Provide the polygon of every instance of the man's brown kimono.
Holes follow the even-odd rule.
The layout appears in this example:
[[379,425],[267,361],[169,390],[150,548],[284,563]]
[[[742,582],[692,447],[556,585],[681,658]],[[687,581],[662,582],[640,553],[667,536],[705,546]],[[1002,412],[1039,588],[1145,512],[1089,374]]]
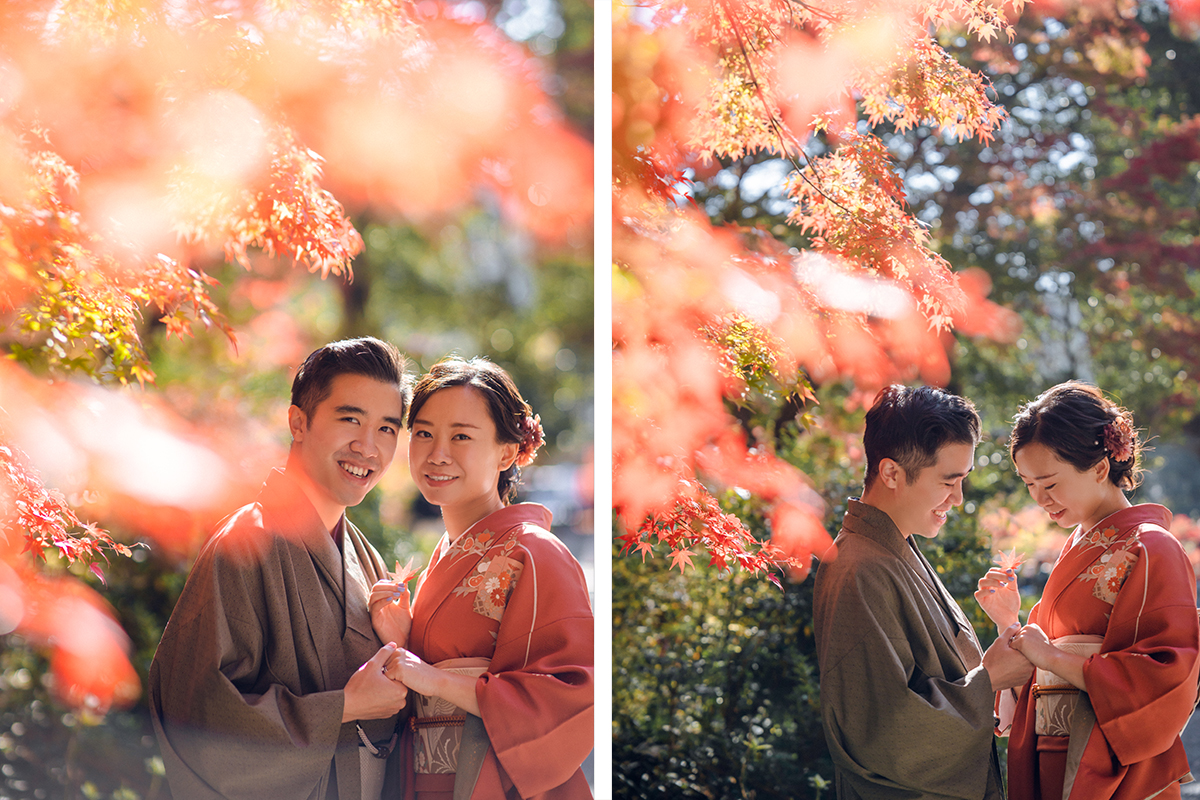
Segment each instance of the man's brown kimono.
[[982,652],[970,624],[916,546],[899,531],[886,513],[852,498],[836,541],[837,558],[819,566],[815,588],[815,633],[820,671],[823,723],[834,764],[838,798],[904,799],[1003,798],[993,735],[993,689],[982,663]]
[[[343,517],[338,527],[339,547],[300,488],[281,471],[272,472],[257,500],[227,518],[202,549],[159,644],[149,675],[150,706],[172,793],[178,800],[207,800],[211,798],[357,800],[361,797],[359,739],[354,722],[342,724],[343,690],[350,676],[382,646],[374,632],[367,607],[370,586],[386,574],[382,559],[361,533]],[[362,728],[374,743],[388,743],[400,719],[362,721]],[[399,793],[399,758],[392,750],[384,797]]]

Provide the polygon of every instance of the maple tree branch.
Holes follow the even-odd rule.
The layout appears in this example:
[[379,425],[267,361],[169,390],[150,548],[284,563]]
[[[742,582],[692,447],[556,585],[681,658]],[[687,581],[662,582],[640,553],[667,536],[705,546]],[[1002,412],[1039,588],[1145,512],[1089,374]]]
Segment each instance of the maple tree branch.
[[786,134],[780,121],[776,117],[766,100],[761,84],[757,77],[740,24],[728,8],[727,0],[721,0],[721,5],[729,21],[748,72],[750,80],[763,107],[768,123],[779,141],[783,156],[794,166],[798,175],[824,198],[853,218],[853,212],[829,195],[820,184],[814,182],[804,173],[804,166],[808,166],[817,177],[819,183],[821,175],[814,162],[805,154],[802,147],[797,142],[795,150],[804,158],[805,164],[800,164],[790,152]]
[[803,0],[788,0],[793,5],[800,6],[808,12],[815,16],[821,17],[831,22],[836,22],[841,19],[831,12],[826,11],[811,5]]

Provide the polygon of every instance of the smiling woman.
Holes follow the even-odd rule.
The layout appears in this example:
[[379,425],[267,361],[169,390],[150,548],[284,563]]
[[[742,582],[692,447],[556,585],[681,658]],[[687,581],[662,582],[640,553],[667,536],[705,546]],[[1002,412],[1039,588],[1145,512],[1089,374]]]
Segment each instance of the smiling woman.
[[580,765],[593,746],[593,619],[582,569],[550,529],[551,513],[534,503],[511,504],[522,466],[531,464],[542,441],[541,424],[505,370],[483,359],[440,361],[418,382],[408,418],[410,471],[425,500],[440,507],[446,531],[414,589],[410,610],[403,578],[377,582],[370,596],[371,617],[381,638],[401,644],[386,673],[415,692],[415,716],[401,748],[411,748],[415,773],[410,776],[418,800],[440,800],[463,794],[479,800],[510,797],[514,786],[519,797],[589,798],[591,794]]
[[[1171,512],[1157,504],[1132,505],[1124,494],[1139,484],[1142,445],[1130,414],[1092,386],[1074,381],[1055,386],[1020,409],[1010,439],[1010,454],[1034,501],[1059,525],[1074,531],[1049,575],[1041,600],[1030,612],[1029,624],[1011,637],[1011,642],[1038,670],[1020,690],[1013,711],[1004,692],[998,707],[1006,728],[1010,719],[1009,790],[1013,800],[1038,800],[1068,796],[1180,798],[1180,781],[1191,778],[1180,734],[1195,704],[1200,663],[1200,626],[1197,619],[1195,577],[1183,548],[1170,532]],[[998,627],[1006,628],[1016,620],[1019,598],[1015,572],[992,569],[980,582],[976,598]]]

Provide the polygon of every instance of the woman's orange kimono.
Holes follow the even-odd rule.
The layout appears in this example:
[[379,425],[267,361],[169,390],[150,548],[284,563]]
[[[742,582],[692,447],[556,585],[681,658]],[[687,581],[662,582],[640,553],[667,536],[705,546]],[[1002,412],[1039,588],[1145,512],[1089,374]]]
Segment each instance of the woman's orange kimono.
[[1200,659],[1200,624],[1197,619],[1195,574],[1179,542],[1168,531],[1172,514],[1161,505],[1143,504],[1118,511],[1084,534],[1078,528],[1054,565],[1040,602],[1031,611],[1029,621],[1038,624],[1052,640],[1071,633],[1103,636],[1100,652],[1087,658],[1083,669],[1086,691],[1095,717],[1080,730],[1074,725],[1071,737],[1036,736],[1031,681],[1022,690],[1016,709],[1008,751],[1009,797],[1013,800],[1059,800],[1059,796],[1045,797],[1039,787],[1038,764],[1061,771],[1064,758],[1070,800],[1139,800],[1180,797],[1179,782],[1189,776],[1188,761],[1179,735],[1195,706]]
[[[413,624],[407,648],[430,665],[461,657],[491,660],[476,682],[476,692],[487,737],[478,776],[467,795],[473,800],[500,800],[514,796],[544,800],[575,800],[592,797],[580,765],[594,746],[594,620],[582,569],[564,545],[548,531],[552,516],[544,506],[528,503],[511,505],[480,520],[452,544],[444,535],[416,585],[412,602]],[[409,765],[413,765],[414,737],[411,727],[402,742]],[[411,799],[415,782],[410,766],[405,794]]]

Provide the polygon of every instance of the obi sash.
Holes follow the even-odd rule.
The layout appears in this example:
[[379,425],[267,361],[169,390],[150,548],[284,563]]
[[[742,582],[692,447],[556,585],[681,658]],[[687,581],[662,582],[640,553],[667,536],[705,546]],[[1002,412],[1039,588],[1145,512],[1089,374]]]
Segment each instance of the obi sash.
[[[480,719],[442,698],[415,695],[414,714],[410,719],[410,727],[414,730],[415,770],[418,792],[422,785],[441,786],[454,775],[455,785],[474,786],[488,746],[486,732]],[[474,657],[450,659],[434,664],[436,668],[455,673],[476,677],[486,672],[491,660],[487,658]],[[423,779],[422,776],[447,776],[441,779]]]
[[[1035,704],[1035,733],[1040,736],[1070,736],[1071,725],[1082,691],[1063,678],[1046,669],[1037,668],[1032,693]],[[1078,634],[1058,637],[1051,643],[1063,651],[1087,657],[1100,652],[1103,637],[1098,635]]]

